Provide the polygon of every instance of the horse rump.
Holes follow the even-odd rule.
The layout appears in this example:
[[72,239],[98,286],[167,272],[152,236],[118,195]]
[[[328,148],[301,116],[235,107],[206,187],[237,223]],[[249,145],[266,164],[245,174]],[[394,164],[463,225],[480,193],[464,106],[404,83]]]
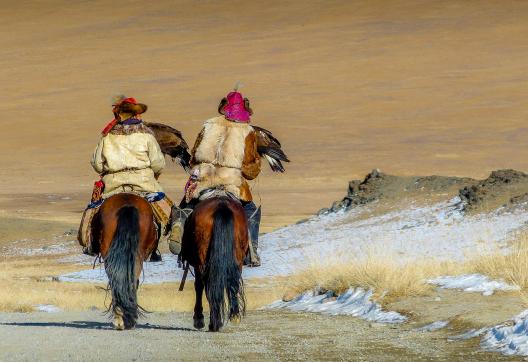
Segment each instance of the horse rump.
[[[245,312],[245,300],[243,288],[242,271],[236,259],[234,246],[235,240],[235,226],[233,213],[226,202],[221,202],[217,208],[213,215],[213,229],[211,243],[208,250],[207,261],[205,268],[204,281],[206,294],[210,307],[210,320],[209,331],[217,331],[223,326],[227,312],[229,320],[236,318],[240,318]],[[225,297],[227,294],[227,304]]]
[[139,213],[136,207],[130,206],[124,206],[118,211],[117,218],[117,227],[107,255],[104,261],[105,267],[109,282],[109,286],[112,296],[112,303],[108,310],[112,309],[113,313],[122,316],[125,329],[133,328],[139,316],[139,309],[137,301],[137,282],[135,272],[139,240]]

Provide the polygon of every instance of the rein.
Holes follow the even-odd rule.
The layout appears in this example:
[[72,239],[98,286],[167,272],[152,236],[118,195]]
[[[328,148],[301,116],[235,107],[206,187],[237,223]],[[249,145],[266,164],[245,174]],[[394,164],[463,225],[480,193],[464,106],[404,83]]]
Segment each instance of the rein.
[[189,262],[186,262],[185,266],[184,267],[184,271],[181,282],[179,287],[179,291],[183,291],[185,284],[189,269]]

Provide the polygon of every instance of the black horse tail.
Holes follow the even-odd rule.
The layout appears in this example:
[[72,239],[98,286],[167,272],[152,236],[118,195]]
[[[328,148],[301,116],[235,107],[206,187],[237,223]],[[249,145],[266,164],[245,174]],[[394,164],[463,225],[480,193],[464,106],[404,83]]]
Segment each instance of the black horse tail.
[[126,329],[134,327],[139,316],[137,297],[137,283],[135,273],[136,259],[139,241],[139,214],[137,209],[132,206],[124,206],[118,212],[118,218],[117,227],[109,251],[105,260],[105,268],[109,281],[109,288],[112,294],[112,303],[111,307],[114,313],[122,314],[124,323]]
[[[222,327],[225,320],[226,312],[229,311],[229,319],[238,318],[245,313],[245,299],[243,289],[242,271],[238,264],[235,256],[234,243],[234,215],[226,203],[220,203],[213,216],[213,230],[211,244],[209,245],[207,261],[204,278],[206,294],[210,307],[210,321],[209,330],[213,331],[217,331]],[[227,293],[227,304],[225,296]]]

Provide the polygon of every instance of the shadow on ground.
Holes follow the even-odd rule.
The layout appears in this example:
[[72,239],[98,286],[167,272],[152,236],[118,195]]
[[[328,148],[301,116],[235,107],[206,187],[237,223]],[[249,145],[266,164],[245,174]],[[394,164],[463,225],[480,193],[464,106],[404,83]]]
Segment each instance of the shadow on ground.
[[[91,329],[114,330],[114,329],[110,323],[97,322],[89,321],[74,321],[70,322],[10,322],[0,323],[0,326],[34,327],[61,327],[65,328],[86,329]],[[140,324],[136,325],[135,329],[154,330],[183,331],[197,332],[197,330],[188,328],[178,327],[170,327],[151,324],[148,323],[144,324]]]

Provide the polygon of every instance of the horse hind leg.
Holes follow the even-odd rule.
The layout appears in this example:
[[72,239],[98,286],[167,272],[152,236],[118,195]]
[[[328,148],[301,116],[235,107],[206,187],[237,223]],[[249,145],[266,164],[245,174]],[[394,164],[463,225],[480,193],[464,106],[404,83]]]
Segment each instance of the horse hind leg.
[[115,329],[118,330],[123,330],[125,329],[125,325],[123,317],[123,313],[120,307],[118,306],[114,308],[114,319],[113,324]]
[[109,285],[112,295],[112,309],[114,313],[114,327],[117,329],[130,329],[134,327],[138,318],[137,291],[136,287],[138,266],[136,261],[139,241],[139,217],[137,209],[130,206],[122,207],[118,214],[118,221],[116,230],[109,250],[105,260],[105,268],[109,281]]
[[204,286],[202,276],[199,272],[196,272],[195,279],[195,285],[196,299],[195,303],[193,319],[194,323],[194,327],[197,329],[203,329],[205,325],[203,311],[202,299],[203,295]]
[[228,287],[227,294],[229,301],[229,308],[230,306],[229,315],[229,320],[234,323],[238,324],[241,320],[241,315],[239,298],[241,287],[239,283],[234,283]]

